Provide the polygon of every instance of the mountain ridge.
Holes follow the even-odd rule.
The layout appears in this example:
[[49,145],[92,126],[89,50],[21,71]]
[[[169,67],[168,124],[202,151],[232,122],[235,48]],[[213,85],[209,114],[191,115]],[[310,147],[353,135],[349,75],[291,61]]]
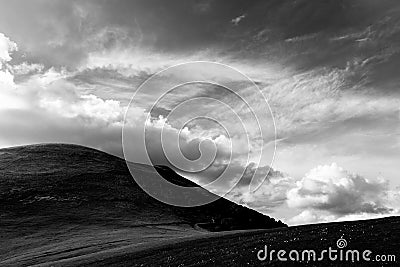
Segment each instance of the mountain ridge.
[[[15,210],[26,210],[40,208],[40,213],[44,212],[55,203],[56,209],[53,213],[57,214],[65,208],[72,209],[79,207],[88,208],[95,202],[97,208],[103,207],[107,214],[116,211],[129,215],[129,209],[135,214],[141,214],[140,208],[144,208],[149,213],[162,209],[162,215],[167,218],[166,223],[178,218],[184,222],[188,221],[191,225],[219,220],[221,225],[215,226],[208,225],[209,229],[214,231],[262,228],[262,220],[266,223],[264,228],[281,227],[285,225],[255,211],[222,198],[213,203],[200,207],[186,208],[173,207],[157,201],[143,192],[131,177],[124,160],[118,157],[95,149],[73,144],[38,144],[0,149],[0,201],[10,208],[12,205]],[[151,166],[134,163],[135,175],[147,175],[152,178],[155,173],[154,169],[164,177],[169,175],[169,180],[184,186],[195,186],[196,184],[178,175],[170,168],[163,166]],[[235,212],[249,216],[251,222],[237,224],[233,223]],[[209,213],[202,216],[195,212]],[[223,219],[227,225],[222,226]],[[232,225],[228,225],[227,221],[231,221]],[[206,210],[212,208],[212,213]],[[225,214],[218,217],[218,213]],[[118,217],[124,217],[120,213]],[[75,215],[70,217],[77,219]]]

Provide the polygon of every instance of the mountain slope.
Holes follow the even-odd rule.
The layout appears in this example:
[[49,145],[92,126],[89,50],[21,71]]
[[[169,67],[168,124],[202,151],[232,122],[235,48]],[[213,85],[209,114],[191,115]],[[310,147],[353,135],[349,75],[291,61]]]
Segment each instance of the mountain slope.
[[[124,160],[96,150],[76,145],[50,144],[0,149],[0,233],[2,237],[0,245],[0,263],[4,264],[17,262],[38,263],[52,259],[74,255],[125,244],[141,243],[168,238],[182,237],[192,235],[205,234],[206,230],[213,231],[281,227],[285,225],[255,211],[222,199],[204,206],[188,208],[174,207],[160,202],[147,195],[135,182],[128,170]],[[157,171],[174,183],[186,186],[197,186],[166,167],[157,167]],[[134,163],[134,175],[151,178],[156,174],[153,167]]]
[[[159,245],[142,250],[126,250],[120,253],[114,253],[106,255],[98,259],[81,257],[80,261],[85,262],[85,266],[175,266],[285,266],[363,266],[399,266],[400,224],[400,217],[390,217],[379,219],[318,224],[291,227],[283,229],[259,230],[241,232],[222,235],[218,233],[212,236]],[[293,250],[301,252],[305,250],[313,250],[316,254],[316,260],[308,261],[307,254],[304,261],[291,260],[287,254]],[[359,251],[359,257],[349,253],[340,260],[340,253],[337,246],[337,239],[346,239],[347,246],[343,250],[343,255],[349,251]],[[265,245],[268,252],[275,250],[272,257],[261,261],[257,258],[257,253],[261,250],[265,251]],[[286,251],[286,255],[281,256],[288,261],[277,260],[277,253],[280,249]],[[337,251],[332,253],[333,261],[326,252],[322,258],[321,252],[330,248]],[[372,252],[368,255],[369,261],[364,260],[362,254],[366,249]]]

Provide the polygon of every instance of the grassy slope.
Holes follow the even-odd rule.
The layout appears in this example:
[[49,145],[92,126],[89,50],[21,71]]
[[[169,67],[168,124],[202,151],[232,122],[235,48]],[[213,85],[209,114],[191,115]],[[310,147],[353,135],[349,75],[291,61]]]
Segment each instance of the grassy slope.
[[[171,266],[301,266],[399,266],[400,256],[399,250],[400,240],[400,217],[394,217],[381,219],[361,221],[311,225],[278,229],[253,231],[225,234],[217,233],[213,236],[202,237],[195,240],[186,240],[178,242],[170,242],[164,245],[155,246],[139,251],[135,250],[131,251],[127,250],[122,253],[117,253],[106,255],[97,259],[91,258],[83,265],[88,266],[150,266]],[[257,259],[256,253],[266,245],[271,249],[279,250],[283,248],[287,251],[312,249],[319,252],[330,247],[337,250],[336,241],[340,238],[346,239],[348,245],[346,249],[363,251],[368,250],[372,251],[371,260],[376,255],[395,255],[398,262],[388,262],[384,263],[372,261],[367,263],[363,261],[354,263],[350,262],[330,261],[326,258],[320,262],[293,262],[267,261],[262,262]],[[67,264],[72,262],[64,262]]]
[[[173,207],[159,202],[150,197],[137,186],[129,173],[123,160],[96,150],[74,145],[51,144],[20,147],[0,150],[0,265],[29,264],[41,263],[84,255],[121,247],[142,245],[150,242],[182,237],[205,235],[205,231],[195,226],[199,223],[209,223],[213,218],[217,223],[208,225],[209,230],[217,230],[278,227],[284,225],[266,216],[223,199],[202,207],[188,208]],[[135,175],[152,178],[156,173],[152,167],[134,163]],[[160,167],[159,172],[167,174],[168,178],[193,187],[193,184],[169,170]],[[221,223],[228,217],[229,225]]]

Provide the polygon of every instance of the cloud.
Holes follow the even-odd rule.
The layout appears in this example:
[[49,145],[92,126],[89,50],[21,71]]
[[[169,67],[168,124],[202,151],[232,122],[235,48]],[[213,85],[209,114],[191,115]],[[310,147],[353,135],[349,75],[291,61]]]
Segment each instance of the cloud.
[[238,203],[251,207],[268,214],[284,214],[285,222],[292,225],[338,221],[370,219],[400,214],[400,188],[394,189],[390,188],[387,180],[383,179],[370,180],[358,175],[350,173],[334,163],[330,165],[319,166],[310,170],[301,180],[297,180],[284,173],[271,169],[266,180],[257,191],[251,192],[247,190],[248,181],[246,179],[250,172],[254,172],[254,165],[249,165],[238,187],[228,194],[228,198]]
[[0,33],[0,108],[11,107],[19,106],[18,102],[18,98],[13,94],[11,90],[15,89],[14,77],[10,65],[7,63],[12,60],[11,54],[18,49],[17,44],[4,35],[5,34]]
[[240,22],[241,21],[246,17],[246,14],[242,14],[244,15],[241,15],[231,20],[231,24],[232,22],[236,27]]
[[332,218],[347,218],[351,215],[367,214],[374,215],[386,215],[395,212],[395,210],[388,201],[389,188],[387,181],[383,179],[369,180],[359,175],[353,174],[334,164],[319,166],[309,171],[301,180],[296,183],[296,187],[287,191],[287,203],[289,207],[298,209],[305,210],[296,217],[292,219],[293,222],[316,221],[324,220],[328,221]]
[[[255,164],[250,164],[246,167],[246,171],[235,188],[226,197],[236,202],[258,210],[265,213],[269,213],[280,208],[286,202],[287,196],[286,198],[287,191],[295,186],[295,180],[287,174],[281,172],[273,169],[268,166],[260,167],[255,166]],[[256,179],[259,183],[263,182],[255,192],[249,191],[249,186],[251,179]],[[257,167],[259,170],[255,176]]]
[[0,88],[5,86],[14,87],[14,76],[7,70],[3,71],[0,71]]
[[26,145],[36,143],[64,143],[83,144],[87,146],[103,150],[116,155],[122,155],[121,146],[121,131],[119,125],[109,125],[90,123],[85,122],[85,120],[78,118],[69,118],[63,117],[57,114],[52,114],[39,109],[29,110],[31,109],[14,109],[12,110],[0,110],[0,123],[2,130],[0,133],[0,146]]
[[[351,119],[356,124],[357,120],[361,120],[366,117],[370,117],[398,113],[400,108],[400,100],[394,94],[382,94],[374,92],[373,88],[368,88],[358,84],[353,84],[346,78],[354,74],[350,71],[339,69],[316,69],[312,71],[297,74],[294,76],[281,79],[276,83],[268,86],[263,89],[268,96],[269,102],[273,109],[278,128],[278,134],[282,137],[292,136],[297,142],[301,140],[296,139],[295,131],[306,138],[315,139],[315,133],[325,129],[332,130],[332,128],[337,128],[336,122],[344,122]],[[298,132],[299,127],[306,132]]]
[[0,89],[4,86],[14,86],[14,81],[13,76],[9,69],[10,68],[7,62],[11,61],[11,53],[17,50],[18,48],[16,43],[12,41],[2,33],[0,33]]
[[[58,114],[63,117],[72,118],[77,117],[96,120],[111,124],[111,123],[120,122],[123,120],[124,109],[121,107],[119,102],[114,100],[104,100],[92,94],[86,95],[76,95],[76,99],[69,99],[51,94],[49,95],[45,94],[41,94],[41,98],[39,104],[40,107],[54,114]],[[63,87],[62,81],[55,84],[55,86]]]
[[367,220],[386,217],[393,216],[397,216],[400,214],[397,212],[378,214],[364,213],[350,214],[342,216],[337,216],[332,214],[328,212],[324,212],[312,210],[304,210],[299,214],[293,217],[286,221],[289,225],[296,225],[313,224],[317,223],[336,222],[350,221],[361,220]]
[[[86,93],[66,79],[68,75],[65,70],[57,70],[53,68],[44,71],[42,65],[25,62],[18,64],[12,64],[13,58],[11,54],[17,49],[17,45],[1,33],[0,38],[0,62],[3,67],[0,71],[0,129],[0,146],[8,146],[41,142],[62,142],[82,144],[98,148],[121,155],[121,131],[124,109],[119,102],[111,99],[103,99],[95,95]],[[17,76],[26,76],[23,80],[14,81]]]
[[0,67],[1,69],[4,63],[9,61],[12,59],[10,54],[14,51],[16,51],[18,48],[16,43],[11,41],[11,40],[2,33],[0,33]]
[[12,66],[12,70],[15,76],[16,75],[29,75],[38,73],[43,71],[44,70],[44,66],[42,64],[38,64],[36,63],[32,64],[25,62],[23,62],[23,63],[15,65]]
[[337,217],[331,214],[326,214],[322,215],[322,212],[318,212],[311,210],[304,210],[299,214],[289,219],[287,223],[291,225],[298,225],[314,223],[318,223],[335,221]]

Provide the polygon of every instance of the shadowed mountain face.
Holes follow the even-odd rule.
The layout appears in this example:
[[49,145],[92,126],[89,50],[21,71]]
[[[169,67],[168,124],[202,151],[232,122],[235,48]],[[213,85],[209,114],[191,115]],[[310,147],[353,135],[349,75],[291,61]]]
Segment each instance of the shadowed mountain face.
[[[136,183],[129,172],[124,160],[96,150],[74,145],[50,144],[52,145],[36,145],[4,149],[0,149],[0,231],[2,238],[0,247],[1,263],[11,263],[15,260],[31,259],[36,251],[29,251],[36,246],[44,247],[55,242],[78,242],[73,238],[80,237],[80,249],[89,244],[88,238],[94,242],[108,244],[122,242],[120,238],[130,236],[130,244],[144,241],[155,240],[166,237],[178,237],[213,231],[282,227],[286,225],[257,212],[224,199],[220,199],[204,206],[188,208],[175,207],[160,202],[145,193]],[[167,167],[156,167],[158,172],[171,182],[183,186],[197,186],[194,183],[178,175]],[[133,164],[135,170],[134,175],[151,179],[157,175],[153,167],[139,164]],[[110,231],[121,234],[117,237],[109,235]],[[48,255],[57,252],[44,250]],[[204,190],[206,195],[212,193]],[[13,245],[5,245],[11,241]],[[14,255],[20,250],[19,256]]]
[[[248,208],[237,205],[224,199],[220,199],[213,203],[201,207],[183,208],[167,205],[156,200],[149,196],[137,185],[127,169],[125,161],[121,159],[96,150],[74,145],[32,145],[34,146],[20,147],[0,150],[0,190],[0,200],[3,204],[1,209],[10,216],[30,215],[39,216],[62,222],[71,221],[86,223],[111,222],[117,224],[131,224],[184,222],[193,225],[198,223],[219,222],[229,221],[230,225],[215,225],[214,230],[223,230],[280,227],[284,225]],[[181,186],[196,186],[196,184],[178,175],[168,167],[156,166],[157,171],[166,179]],[[134,174],[147,179],[154,179],[156,174],[153,167],[140,164],[133,164]],[[204,194],[211,194],[205,190]]]

